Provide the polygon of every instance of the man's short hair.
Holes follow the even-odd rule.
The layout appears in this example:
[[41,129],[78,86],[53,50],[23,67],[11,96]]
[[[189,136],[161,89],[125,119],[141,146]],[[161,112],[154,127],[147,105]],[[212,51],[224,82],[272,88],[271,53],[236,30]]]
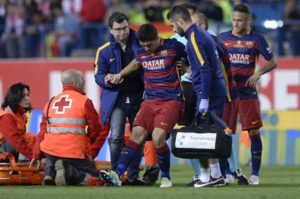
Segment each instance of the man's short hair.
[[191,17],[189,13],[188,9],[181,5],[176,6],[172,7],[170,11],[168,12],[167,17],[168,20],[177,20],[178,18],[182,18],[185,22],[189,22],[191,21]]
[[198,6],[192,3],[185,3],[180,5],[191,11],[191,14],[196,14],[194,13],[200,12],[199,8],[197,7]]
[[154,25],[153,25],[149,23],[147,24],[145,24],[141,25],[137,33],[138,40],[144,42],[149,41],[153,41],[157,39],[158,38],[158,34],[157,30]]
[[248,6],[244,4],[237,4],[236,6],[235,4],[233,11],[242,12],[243,13],[250,14],[250,11]]
[[119,12],[115,12],[109,17],[108,24],[111,29],[112,27],[114,22],[121,23],[124,21],[127,21],[128,23],[128,17],[123,13]]

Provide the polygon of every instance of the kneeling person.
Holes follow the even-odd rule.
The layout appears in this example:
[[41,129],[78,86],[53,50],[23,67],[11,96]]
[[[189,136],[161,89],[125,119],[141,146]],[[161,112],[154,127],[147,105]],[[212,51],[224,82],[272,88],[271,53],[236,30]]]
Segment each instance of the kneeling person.
[[99,134],[101,127],[99,121],[99,116],[94,107],[91,100],[84,95],[84,86],[85,82],[80,71],[73,70],[68,70],[63,72],[61,78],[63,86],[63,91],[59,94],[51,99],[45,106],[37,142],[36,142],[33,154],[34,159],[40,159],[42,151],[47,159],[46,171],[45,172],[44,184],[51,184],[62,185],[71,185],[86,184],[90,176],[99,177],[99,173],[94,166],[93,158],[97,155],[107,136],[106,132]]

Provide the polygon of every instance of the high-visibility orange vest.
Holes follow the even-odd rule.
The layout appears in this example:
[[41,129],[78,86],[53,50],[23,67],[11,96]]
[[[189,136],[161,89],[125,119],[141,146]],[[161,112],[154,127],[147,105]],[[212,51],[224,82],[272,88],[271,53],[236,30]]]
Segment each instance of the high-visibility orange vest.
[[[26,132],[26,125],[27,119],[25,115],[15,114],[16,113],[5,111],[7,110],[0,109],[0,117],[1,117],[6,114],[10,114],[15,118],[17,125],[17,129],[20,134],[25,134]],[[0,145],[4,140],[5,139],[1,132],[0,131]]]
[[42,151],[51,155],[68,158],[85,159],[85,153],[89,144],[89,140],[86,134],[86,123],[84,111],[85,104],[88,99],[87,97],[73,90],[66,90],[54,98],[45,106],[44,111],[44,116],[48,117],[47,132],[45,132],[44,140],[41,142],[40,147]]

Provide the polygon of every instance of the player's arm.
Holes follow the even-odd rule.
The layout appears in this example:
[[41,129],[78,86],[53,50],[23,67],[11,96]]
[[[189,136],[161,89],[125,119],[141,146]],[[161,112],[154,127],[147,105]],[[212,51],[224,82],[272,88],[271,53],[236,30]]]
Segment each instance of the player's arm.
[[275,61],[275,60],[274,56],[265,66],[261,68],[256,72],[247,80],[246,85],[247,86],[254,87],[255,89],[256,85],[256,84],[259,79],[262,75],[271,71],[277,67],[277,65]]
[[139,62],[135,59],[133,59],[126,67],[122,69],[123,70],[119,72],[121,73],[115,74],[111,74],[110,79],[109,77],[108,81],[113,84],[118,84],[122,82],[124,77],[125,77],[131,73],[132,72],[138,69],[140,66]]
[[259,53],[263,55],[266,60],[268,60],[267,64],[263,67],[262,67],[249,78],[246,83],[246,86],[249,86],[255,88],[257,82],[261,76],[262,75],[271,71],[277,67],[274,56],[273,56],[272,52],[265,39],[261,36],[258,37],[259,44],[258,49]]

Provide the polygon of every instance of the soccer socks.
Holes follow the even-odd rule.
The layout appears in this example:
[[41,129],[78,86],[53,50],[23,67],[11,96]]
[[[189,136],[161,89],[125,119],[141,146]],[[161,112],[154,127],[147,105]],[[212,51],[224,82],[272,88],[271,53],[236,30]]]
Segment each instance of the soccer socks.
[[225,178],[226,174],[231,174],[230,167],[229,169],[229,164],[226,158],[220,158],[219,161],[220,168],[222,176],[224,176]]
[[210,164],[211,176],[214,178],[220,178],[222,176],[219,163],[212,163]]
[[157,148],[156,147],[156,152],[159,164],[159,166],[161,170],[161,177],[168,177],[166,178],[170,179],[170,173],[169,175],[170,165],[170,152],[169,148],[167,144],[166,143],[163,147]]
[[228,159],[228,161],[230,169],[231,172],[235,172],[238,168],[238,146],[239,142],[238,137],[236,134],[233,134],[231,135],[232,139],[232,150],[231,155]]
[[200,172],[200,177],[199,177],[201,181],[202,182],[206,183],[209,182],[210,178],[210,172],[209,168],[203,168],[201,165]]
[[191,163],[194,171],[195,176],[200,176],[200,172],[201,174],[200,170],[201,166],[200,165],[199,159],[191,159]]
[[128,167],[130,162],[134,159],[137,152],[137,150],[139,146],[136,142],[129,140],[125,147],[123,147],[123,148],[120,155],[119,162],[118,164],[115,172],[119,175],[117,176],[122,176]]
[[261,164],[262,146],[262,142],[260,134],[250,135],[251,143],[251,153],[252,171],[252,175],[258,176]]

